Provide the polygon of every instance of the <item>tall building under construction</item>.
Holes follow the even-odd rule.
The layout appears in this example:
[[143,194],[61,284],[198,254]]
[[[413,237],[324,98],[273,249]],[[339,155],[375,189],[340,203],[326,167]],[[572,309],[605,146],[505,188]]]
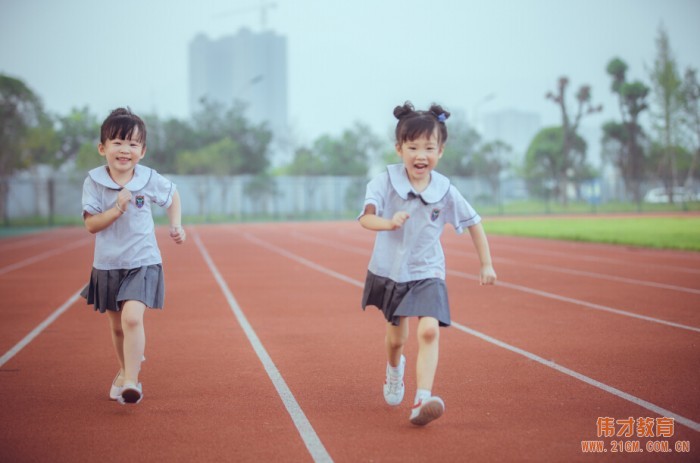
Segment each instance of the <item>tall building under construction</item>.
[[220,103],[229,108],[236,100],[245,103],[247,107],[245,116],[253,123],[267,122],[277,138],[283,137],[287,129],[287,53],[286,38],[271,31],[253,32],[248,29],[241,29],[236,34],[213,40],[202,34],[198,35],[189,44],[189,94],[190,114],[200,108],[202,98]]

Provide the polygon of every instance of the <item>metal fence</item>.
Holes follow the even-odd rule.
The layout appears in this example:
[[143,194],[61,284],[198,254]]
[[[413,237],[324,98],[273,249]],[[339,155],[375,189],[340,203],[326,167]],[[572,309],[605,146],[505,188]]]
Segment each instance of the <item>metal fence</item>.
[[[176,183],[182,200],[183,215],[199,221],[336,219],[356,217],[361,208],[368,179],[361,177],[335,176],[276,176],[269,179],[270,184],[259,187],[260,180],[250,176],[195,176],[165,175]],[[80,221],[82,188],[84,177],[76,174],[62,175],[30,175],[25,173],[8,179],[3,221],[6,225],[32,219],[49,224]],[[451,178],[452,182],[478,210],[493,214],[506,213],[550,213],[553,200],[529,198],[523,179],[517,178],[502,179],[500,190],[496,192],[485,180],[470,178]],[[619,179],[612,177],[584,184],[578,191],[576,200],[592,210],[609,202],[626,202],[624,186]],[[514,210],[512,204],[531,200],[530,211]],[[166,215],[164,210],[154,208],[155,217]],[[647,190],[659,185],[645,185]]]

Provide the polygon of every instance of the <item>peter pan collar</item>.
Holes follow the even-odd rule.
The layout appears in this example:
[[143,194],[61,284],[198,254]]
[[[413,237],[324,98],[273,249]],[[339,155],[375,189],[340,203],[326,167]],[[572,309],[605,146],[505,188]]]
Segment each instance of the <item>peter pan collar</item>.
[[[153,171],[151,168],[137,164],[132,179],[122,188],[125,188],[130,191],[138,191],[144,188],[148,183],[152,175]],[[116,190],[121,190],[122,186],[116,183],[109,175],[106,165],[91,169],[88,174],[93,181],[108,188]]]
[[410,183],[406,170],[403,164],[393,164],[386,167],[391,185],[399,196],[405,200],[416,198],[420,198],[424,204],[431,204],[436,203],[443,199],[448,193],[450,186],[450,182],[448,178],[441,174],[435,171],[431,171],[431,180],[427,188],[419,194],[414,189]]

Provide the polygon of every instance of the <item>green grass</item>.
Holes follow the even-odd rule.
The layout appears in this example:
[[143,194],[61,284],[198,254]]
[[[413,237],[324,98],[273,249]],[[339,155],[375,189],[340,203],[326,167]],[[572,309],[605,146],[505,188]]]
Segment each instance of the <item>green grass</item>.
[[484,226],[487,234],[521,236],[627,245],[666,249],[700,251],[700,216],[640,216],[628,217],[597,215],[576,217],[509,218],[489,217],[485,220]]

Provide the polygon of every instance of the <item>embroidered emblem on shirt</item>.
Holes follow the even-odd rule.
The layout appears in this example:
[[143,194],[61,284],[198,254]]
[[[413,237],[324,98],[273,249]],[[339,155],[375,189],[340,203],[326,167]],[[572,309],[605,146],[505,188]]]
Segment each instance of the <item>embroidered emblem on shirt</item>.
[[440,209],[436,209],[438,208],[434,209],[433,208],[431,215],[431,221],[435,221],[439,217],[440,211]]
[[138,196],[136,196],[135,203],[138,208],[142,208],[144,205],[144,196],[140,195]]

